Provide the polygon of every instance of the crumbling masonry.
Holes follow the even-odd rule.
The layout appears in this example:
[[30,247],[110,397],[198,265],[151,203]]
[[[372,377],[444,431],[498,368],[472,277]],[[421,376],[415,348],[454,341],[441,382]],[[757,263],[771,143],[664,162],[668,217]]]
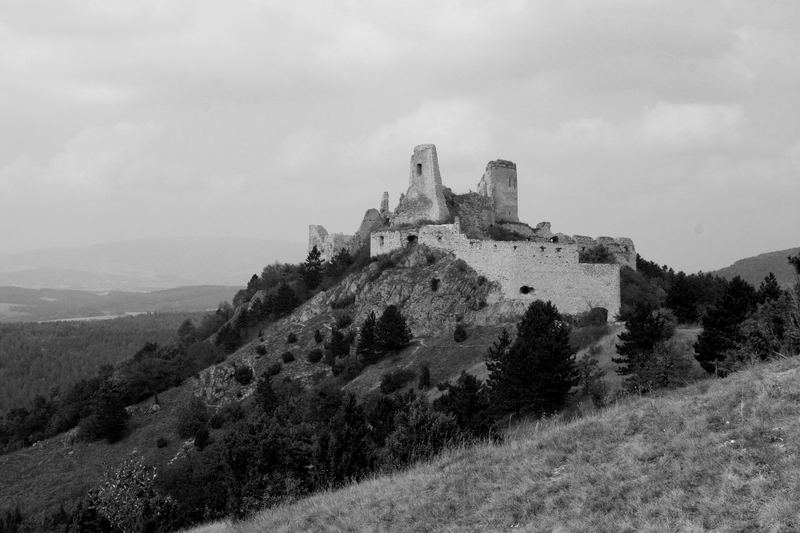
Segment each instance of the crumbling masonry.
[[[574,314],[598,307],[606,308],[612,317],[620,310],[620,265],[636,268],[635,244],[628,238],[590,237],[552,233],[548,222],[539,223],[535,228],[519,221],[517,169],[513,162],[500,159],[489,162],[479,182],[477,191],[458,195],[442,185],[436,149],[431,143],[415,147],[410,163],[409,187],[393,213],[388,209],[388,193],[384,193],[380,209],[368,209],[356,235],[330,234],[321,226],[309,226],[309,250],[316,246],[327,260],[342,249],[352,251],[369,244],[371,256],[385,254],[417,243],[451,252],[488,279],[497,283],[504,298],[519,300],[550,300],[564,313]],[[615,260],[614,264],[580,263],[580,252],[603,245]]]

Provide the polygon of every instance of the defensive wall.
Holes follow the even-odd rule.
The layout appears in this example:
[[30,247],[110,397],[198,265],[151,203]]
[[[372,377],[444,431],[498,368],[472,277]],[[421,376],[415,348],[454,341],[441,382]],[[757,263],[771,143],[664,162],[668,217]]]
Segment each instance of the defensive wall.
[[620,306],[620,266],[616,264],[587,264],[579,262],[579,244],[519,241],[498,241],[469,239],[463,234],[458,220],[453,224],[429,225],[404,230],[372,232],[370,243],[370,256],[380,255],[418,243],[453,252],[455,256],[463,260],[477,272],[490,280],[498,283],[505,298],[519,300],[548,300],[553,302],[561,312],[572,314],[587,311],[593,307],[602,307],[608,310],[610,317],[618,314]]

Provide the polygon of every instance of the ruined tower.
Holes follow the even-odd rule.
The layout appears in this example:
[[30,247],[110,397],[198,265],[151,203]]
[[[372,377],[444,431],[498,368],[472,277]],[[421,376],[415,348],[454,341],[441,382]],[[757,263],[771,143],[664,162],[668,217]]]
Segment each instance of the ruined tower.
[[410,162],[410,169],[409,188],[406,194],[402,195],[393,224],[413,224],[425,221],[436,223],[445,221],[450,216],[444,197],[436,147],[432,143],[415,146]]
[[495,213],[495,221],[500,222],[518,222],[518,200],[516,164],[510,161],[500,159],[487,163],[486,169],[478,185],[479,193],[492,199]]

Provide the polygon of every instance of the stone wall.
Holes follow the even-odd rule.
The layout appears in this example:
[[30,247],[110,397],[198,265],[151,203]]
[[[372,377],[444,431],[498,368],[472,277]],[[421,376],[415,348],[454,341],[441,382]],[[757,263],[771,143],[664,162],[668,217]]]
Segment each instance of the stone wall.
[[492,200],[486,196],[473,192],[457,195],[455,195],[448,188],[445,192],[445,197],[448,203],[448,207],[453,215],[459,218],[462,232],[469,238],[484,238],[488,237],[487,231],[489,227],[495,223],[495,214]]
[[579,245],[558,243],[517,241],[490,241],[469,239],[461,233],[458,224],[424,226],[418,229],[401,231],[385,231],[373,233],[371,240],[371,255],[375,256],[418,243],[452,252],[486,278],[499,284],[505,298],[517,300],[550,300],[564,313],[574,314],[588,310],[593,307],[605,307],[612,317],[620,311],[620,284],[619,265],[582,264],[578,262]]

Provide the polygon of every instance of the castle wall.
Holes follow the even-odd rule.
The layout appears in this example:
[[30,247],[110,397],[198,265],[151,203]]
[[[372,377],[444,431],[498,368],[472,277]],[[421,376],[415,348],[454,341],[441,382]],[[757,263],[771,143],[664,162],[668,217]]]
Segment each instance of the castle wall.
[[579,246],[575,244],[517,241],[496,241],[472,240],[461,234],[457,225],[431,225],[422,227],[417,230],[375,232],[371,240],[371,255],[375,256],[408,246],[412,241],[432,247],[451,251],[486,278],[499,284],[505,298],[520,300],[550,300],[564,313],[573,314],[586,311],[593,307],[605,307],[612,317],[620,311],[620,286],[619,265],[595,264],[582,264],[578,262]]

